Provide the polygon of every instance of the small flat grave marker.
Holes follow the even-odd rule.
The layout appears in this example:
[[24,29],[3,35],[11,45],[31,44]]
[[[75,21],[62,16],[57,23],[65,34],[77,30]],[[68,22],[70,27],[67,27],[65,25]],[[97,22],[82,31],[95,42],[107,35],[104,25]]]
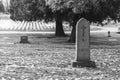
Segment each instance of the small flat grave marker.
[[72,66],[75,67],[96,67],[95,62],[91,61],[90,58],[90,43],[89,45],[90,41],[89,43],[90,37],[90,23],[85,19],[84,18],[80,19],[77,23],[76,28],[76,60],[77,61],[73,62]]
[[20,43],[29,43],[28,38],[28,36],[21,36],[20,39]]

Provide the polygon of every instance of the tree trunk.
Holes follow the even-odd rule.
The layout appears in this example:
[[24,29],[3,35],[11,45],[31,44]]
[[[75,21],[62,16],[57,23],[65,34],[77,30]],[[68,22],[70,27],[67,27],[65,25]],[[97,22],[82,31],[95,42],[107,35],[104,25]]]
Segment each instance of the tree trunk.
[[59,11],[58,13],[57,11],[56,16],[56,25],[55,36],[59,36],[57,37],[61,36],[59,37],[63,36],[66,36],[64,32],[62,22],[62,18]]
[[58,19],[57,21],[56,19],[56,27],[55,36],[65,36],[65,34],[63,28],[62,21]]
[[69,38],[68,42],[75,43],[76,39],[76,27],[74,26],[71,32],[70,39]]
[[75,19],[72,24],[71,24],[73,28],[72,29],[70,37],[68,41],[68,42],[75,43],[76,39],[76,27],[77,19]]

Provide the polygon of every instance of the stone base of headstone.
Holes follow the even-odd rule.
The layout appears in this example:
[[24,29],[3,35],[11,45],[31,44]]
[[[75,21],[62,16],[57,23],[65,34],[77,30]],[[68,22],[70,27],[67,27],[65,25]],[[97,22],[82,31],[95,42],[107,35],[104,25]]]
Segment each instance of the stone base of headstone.
[[108,37],[111,37],[111,35],[108,35]]
[[20,39],[20,43],[29,43],[28,38],[28,36],[21,36]]
[[96,66],[95,62],[91,61],[78,61],[80,62],[77,61],[75,62],[73,62],[72,65],[74,67],[90,67],[95,68]]

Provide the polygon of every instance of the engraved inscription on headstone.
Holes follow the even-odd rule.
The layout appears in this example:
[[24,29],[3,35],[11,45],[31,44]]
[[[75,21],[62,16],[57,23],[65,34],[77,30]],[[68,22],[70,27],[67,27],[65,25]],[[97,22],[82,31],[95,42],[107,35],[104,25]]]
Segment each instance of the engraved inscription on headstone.
[[83,25],[81,28],[83,32],[82,33],[82,39],[84,42],[85,38],[85,31],[86,27]]
[[76,60],[77,61],[73,62],[72,66],[73,64],[73,67],[81,66],[82,67],[95,67],[95,62],[92,62],[90,59],[90,46],[89,42],[90,36],[90,23],[85,19],[84,18],[80,19],[77,23],[76,28]]

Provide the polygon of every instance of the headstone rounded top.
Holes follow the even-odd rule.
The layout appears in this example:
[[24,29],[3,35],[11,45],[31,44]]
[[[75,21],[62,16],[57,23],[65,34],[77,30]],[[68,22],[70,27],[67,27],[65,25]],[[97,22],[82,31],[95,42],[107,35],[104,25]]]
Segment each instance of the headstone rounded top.
[[82,18],[78,20],[77,25],[80,23],[85,23],[85,22],[89,23],[89,21],[87,20],[88,19]]

